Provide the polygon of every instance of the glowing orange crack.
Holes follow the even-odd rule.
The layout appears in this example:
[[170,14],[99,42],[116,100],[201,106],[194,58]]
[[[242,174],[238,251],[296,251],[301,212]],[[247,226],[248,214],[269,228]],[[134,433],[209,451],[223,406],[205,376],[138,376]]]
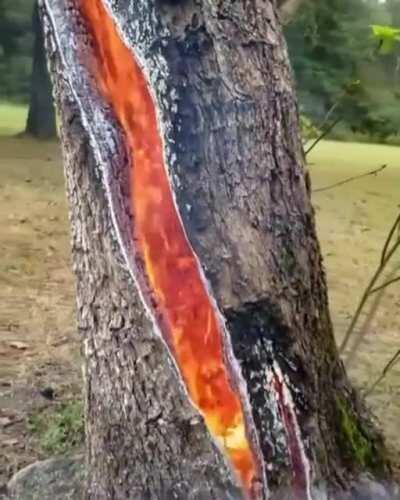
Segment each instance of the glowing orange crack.
[[145,77],[133,54],[124,43],[113,21],[101,0],[80,0],[80,8],[93,36],[95,55],[95,76],[102,95],[111,105],[125,133],[129,149],[133,157],[131,176],[131,200],[134,218],[134,236],[145,263],[145,270],[165,326],[163,334],[167,339],[186,384],[191,398],[203,415],[209,430],[225,450],[242,482],[245,491],[250,494],[252,482],[256,475],[256,461],[246,434],[244,414],[238,391],[232,384],[224,360],[221,327],[201,277],[195,256],[188,242],[174,203],[169,181],[164,163],[162,142],[158,128],[155,106]]

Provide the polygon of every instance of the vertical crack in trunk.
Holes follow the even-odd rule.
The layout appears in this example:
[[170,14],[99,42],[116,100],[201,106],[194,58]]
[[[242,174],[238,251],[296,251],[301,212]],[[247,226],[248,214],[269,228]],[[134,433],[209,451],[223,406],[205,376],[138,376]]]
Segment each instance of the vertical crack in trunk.
[[[291,496],[297,499],[311,499],[310,484],[311,467],[305,452],[306,441],[302,437],[298,417],[299,407],[293,382],[281,363],[276,360],[280,350],[274,342],[267,351],[262,350],[264,329],[255,328],[259,342],[252,335],[257,309],[247,311],[242,321],[226,311],[229,332],[210,292],[199,261],[190,244],[177,208],[166,165],[164,141],[171,147],[157,117],[159,108],[165,112],[165,95],[160,98],[159,89],[150,88],[146,65],[141,64],[143,52],[131,41],[124,43],[124,35],[107,0],[54,0],[50,9],[45,0],[46,9],[57,17],[62,27],[60,40],[56,26],[52,28],[63,59],[63,77],[67,79],[76,99],[97,160],[99,164],[117,239],[143,300],[153,319],[155,331],[160,331],[174,359],[191,400],[203,416],[212,437],[219,444],[241,483],[244,496],[257,499],[272,495],[267,489],[265,474],[267,469],[270,488],[287,490],[292,477]],[[282,459],[279,481],[272,485],[278,466],[274,464],[276,458]],[[77,38],[70,38],[76,32]]]
[[[87,497],[261,498],[312,499],[349,486],[361,467],[380,474],[389,473],[379,438],[363,419],[335,352],[318,247],[309,202],[305,193],[295,137],[297,128],[296,110],[272,1],[247,2],[161,2],[157,0],[38,0],[59,110],[63,112],[63,149],[69,187],[78,291],[79,318],[85,328],[89,475]],[[213,285],[213,295],[209,292],[202,265]],[[173,191],[168,172],[177,180]],[[175,196],[180,200],[181,214],[176,207]]]
[[164,338],[170,348],[193,402],[203,416],[210,432],[228,457],[241,483],[246,497],[259,498],[262,473],[251,416],[247,409],[249,405],[238,365],[233,356],[222,319],[211,296],[196,256],[188,240],[175,203],[164,160],[163,141],[160,133],[155,102],[143,71],[135,55],[125,44],[110,14],[101,0],[81,0],[79,9],[93,39],[94,59],[89,66],[102,96],[110,105],[125,135],[126,146],[131,159],[131,208],[133,216],[132,236],[143,274],[138,280]]
[[284,376],[277,361],[273,361],[272,366],[267,369],[267,386],[264,388],[276,396],[276,402],[285,433],[286,437],[286,444],[291,464],[292,474],[292,485],[295,498],[302,499],[311,499],[310,480],[310,469],[309,462],[306,455],[297,419],[295,405]]
[[307,410],[297,383],[304,375],[299,369],[299,364],[292,356],[288,356],[291,350],[291,343],[288,338],[288,333],[276,308],[271,302],[266,300],[253,303],[243,304],[241,310],[226,310],[225,312],[235,354],[240,363],[243,375],[248,382],[248,391],[264,461],[266,466],[270,491],[290,491],[291,497],[297,500],[309,500],[313,498],[311,490],[311,480],[312,470],[311,463],[307,455],[307,440],[303,437],[299,422],[299,416]]

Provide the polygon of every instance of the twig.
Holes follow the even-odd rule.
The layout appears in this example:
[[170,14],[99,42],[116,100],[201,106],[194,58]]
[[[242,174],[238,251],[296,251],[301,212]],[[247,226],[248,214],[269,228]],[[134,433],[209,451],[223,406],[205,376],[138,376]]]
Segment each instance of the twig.
[[339,353],[342,354],[346,347],[353,332],[355,326],[358,320],[370,294],[370,292],[373,288],[381,273],[383,269],[381,266],[379,266],[367,286],[361,298],[356,310],[354,314],[347,330],[340,346],[339,347]]
[[390,230],[385,241],[381,254],[381,266],[388,262],[391,257],[399,246],[400,244],[400,234],[392,247],[389,251],[389,247],[393,238],[396,228],[400,226],[400,212],[395,220],[395,221]]
[[390,370],[396,363],[400,358],[400,348],[386,365],[383,370],[381,374],[378,378],[372,385],[365,393],[366,397],[370,395],[378,384],[382,381]]
[[331,116],[339,105],[341,104],[341,99],[343,98],[344,94],[342,93],[339,97],[338,99],[331,107],[327,112],[323,121],[318,127],[321,131],[329,121],[329,120]]
[[313,190],[313,193],[328,190],[345,184],[364,177],[372,175],[376,175],[382,171],[386,168],[387,168],[387,165],[385,164],[376,169],[372,171],[348,178],[330,185],[320,188]]
[[384,246],[382,250],[381,257],[381,263],[383,262],[387,253],[387,251],[393,236],[396,230],[400,225],[400,213],[399,213],[389,233]]
[[305,156],[307,156],[315,147],[320,141],[326,137],[337,124],[341,121],[341,117],[339,117],[330,124],[320,135],[311,145],[306,151],[305,149]]
[[390,285],[396,282],[400,281],[400,276],[397,277],[388,281],[381,285],[377,287],[372,289],[370,292],[370,294],[372,294],[380,290],[385,288]]
[[[384,258],[380,260],[378,267],[367,286],[362,296],[355,312],[339,348],[339,353],[342,354],[346,347],[353,332],[355,326],[372,291],[375,287],[377,281],[381,275],[386,265],[400,245],[400,239],[398,239],[391,249],[386,252]],[[383,247],[382,254],[383,256],[383,251],[388,248],[393,235],[392,229],[390,230]]]
[[[331,107],[327,112],[322,123],[321,124],[317,126],[318,130],[323,130],[326,125],[329,121],[330,117],[336,109],[340,104],[340,102],[341,96],[338,101],[334,103]],[[305,146],[311,141],[308,139],[306,139],[303,143],[304,147]]]
[[[360,330],[354,333],[355,338],[352,346],[346,354],[345,363],[347,368],[349,368],[353,362],[358,352],[358,350],[369,331],[370,326],[383,299],[385,294],[385,287],[383,287],[378,290],[376,289],[371,290],[370,295],[374,290],[379,293],[374,294],[374,299],[366,317]],[[390,273],[386,276],[388,282],[396,275],[400,268],[400,264],[396,264],[391,270]]]

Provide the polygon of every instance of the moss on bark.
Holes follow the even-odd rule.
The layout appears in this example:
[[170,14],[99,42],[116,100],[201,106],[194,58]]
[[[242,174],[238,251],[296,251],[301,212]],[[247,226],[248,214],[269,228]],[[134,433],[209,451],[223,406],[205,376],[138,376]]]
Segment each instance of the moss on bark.
[[339,445],[344,454],[348,459],[350,463],[357,463],[363,471],[368,470],[379,475],[385,475],[388,469],[388,462],[382,439],[367,421],[362,422],[352,407],[344,398],[336,397],[336,402],[339,420]]

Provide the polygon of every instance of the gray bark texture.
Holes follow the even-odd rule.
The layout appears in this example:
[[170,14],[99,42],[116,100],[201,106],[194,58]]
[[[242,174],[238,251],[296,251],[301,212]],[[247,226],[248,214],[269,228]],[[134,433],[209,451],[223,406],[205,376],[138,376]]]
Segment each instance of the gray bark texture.
[[[263,468],[253,498],[353,498],[351,486],[362,470],[383,478],[389,474],[382,443],[348,381],[336,350],[328,308],[326,284],[317,238],[299,130],[295,92],[275,2],[271,0],[114,0],[104,1],[130,47],[139,53],[155,96],[162,125],[166,162],[182,220],[191,244],[201,264],[218,307],[225,319],[233,350],[246,385],[257,451]],[[78,324],[82,336],[85,373],[87,456],[87,499],[215,499],[242,498],[243,494],[222,451],[214,444],[199,412],[191,404],[172,356],[158,333],[135,279],[135,243],[130,235],[128,160],[123,134],[110,105],[101,98],[86,63],[92,56],[90,29],[80,17],[78,3],[71,0],[41,0],[41,9],[57,105],[62,117],[62,140],[71,220],[73,261],[77,282]],[[277,396],[267,377],[283,374],[297,420],[304,457],[290,451],[293,438],[285,430]],[[307,468],[311,485],[304,485]]]

